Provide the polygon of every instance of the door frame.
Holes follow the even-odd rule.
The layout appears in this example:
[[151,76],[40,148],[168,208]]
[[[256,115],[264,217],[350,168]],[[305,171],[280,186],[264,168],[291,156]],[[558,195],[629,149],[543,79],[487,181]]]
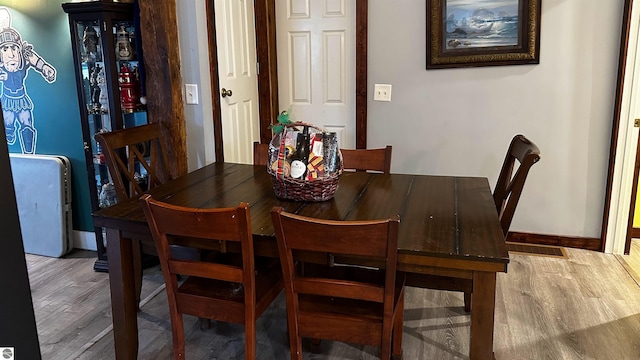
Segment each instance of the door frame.
[[[256,55],[259,66],[258,83],[259,112],[260,124],[260,141],[267,144],[271,139],[271,133],[270,126],[277,116],[279,111],[276,41],[275,0],[255,0],[254,6],[256,39]],[[368,29],[368,1],[356,1],[356,52],[355,56],[356,64],[356,148],[367,148],[367,41]],[[223,162],[224,158],[218,68],[214,0],[208,0],[206,4],[211,87],[213,115],[215,162]]]
[[[632,16],[640,9],[634,9],[634,0],[625,0],[622,21],[617,80],[611,138],[611,142],[605,200],[601,234],[601,251],[609,253],[629,253],[633,226],[633,216],[638,180],[638,167],[633,163],[637,163],[639,146],[638,131],[633,126],[633,116],[630,116],[632,103],[631,98],[633,96],[631,88],[634,78],[634,74],[638,74],[639,68],[635,66],[638,47],[638,41],[639,21]],[[640,76],[636,75],[636,80],[640,80]]]

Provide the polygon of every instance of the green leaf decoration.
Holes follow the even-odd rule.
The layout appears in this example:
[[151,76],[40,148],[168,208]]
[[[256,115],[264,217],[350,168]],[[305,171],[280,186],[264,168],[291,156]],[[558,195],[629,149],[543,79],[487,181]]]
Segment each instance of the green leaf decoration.
[[282,133],[284,130],[285,126],[293,123],[294,122],[290,120],[288,111],[284,110],[277,117],[277,123],[272,125],[271,126],[273,133],[276,134]]

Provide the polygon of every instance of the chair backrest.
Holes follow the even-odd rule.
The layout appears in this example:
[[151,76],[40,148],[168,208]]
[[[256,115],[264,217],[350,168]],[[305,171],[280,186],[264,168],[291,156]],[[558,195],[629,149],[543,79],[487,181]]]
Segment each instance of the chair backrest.
[[[255,289],[255,272],[253,244],[249,208],[248,204],[241,202],[237,208],[226,208],[201,209],[176,206],[153,199],[150,194],[145,194],[140,199],[157,248],[164,278],[167,285],[167,290],[172,295],[178,292],[177,275],[191,276],[244,284],[245,301],[255,301],[254,293]],[[182,260],[173,256],[169,246],[177,239],[188,239],[189,243],[182,243],[183,246],[193,246],[197,240],[201,245],[194,248],[207,248],[207,241],[213,246],[221,242],[239,242],[242,253],[242,262],[241,266],[196,260]]]
[[268,165],[269,160],[268,155],[269,144],[263,144],[258,142],[254,142],[253,147],[254,165],[259,165],[264,166]]
[[[136,196],[140,196],[143,192],[170,180],[170,175],[168,171],[168,159],[163,144],[160,126],[157,122],[145,125],[118,130],[111,132],[95,134],[95,138],[101,146],[116,192],[118,202]],[[146,186],[141,186],[136,180],[136,173],[141,176],[140,171],[146,171]]]
[[[316,296],[360,300],[383,304],[385,319],[392,319],[396,272],[399,217],[385,220],[367,221],[338,221],[322,220],[285,213],[282,207],[274,207],[271,211],[278,246],[285,285],[289,323],[289,331],[303,331],[297,320],[292,322],[291,317],[297,319],[301,309],[298,307],[300,296]],[[355,280],[331,277],[325,277],[327,272],[308,274],[308,263],[303,267],[298,266],[301,254],[308,256],[310,252],[329,258],[339,260],[343,264],[349,264],[349,258],[370,264],[380,264],[381,272],[375,272],[383,277],[382,281],[369,282],[367,278],[359,277]],[[321,308],[314,311],[322,312]]]
[[392,146],[388,145],[384,148],[374,149],[341,149],[344,169],[348,170],[353,169],[359,171],[377,171],[385,173],[390,173],[391,165]]
[[[529,171],[532,166],[540,159],[540,152],[538,147],[523,135],[515,135],[511,142],[493,193],[495,205],[500,218],[501,225],[505,239],[511,223]],[[519,164],[516,169],[516,160]]]

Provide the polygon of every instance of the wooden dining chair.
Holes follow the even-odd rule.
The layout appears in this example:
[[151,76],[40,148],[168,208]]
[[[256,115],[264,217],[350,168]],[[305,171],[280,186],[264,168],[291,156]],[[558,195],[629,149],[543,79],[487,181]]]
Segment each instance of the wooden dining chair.
[[[528,174],[532,166],[540,160],[540,150],[534,143],[522,135],[517,135],[512,138],[493,192],[493,196],[505,241],[508,236],[508,232]],[[470,279],[451,278],[443,276],[412,274],[407,276],[407,285],[424,288],[430,288],[453,291],[462,291],[464,295],[464,301],[465,311],[471,311],[472,293],[473,284]]]
[[[168,169],[169,164],[167,154],[164,147],[160,126],[157,122],[139,126],[121,129],[115,131],[95,134],[95,139],[101,147],[110,176],[115,189],[118,202],[134,197],[139,197],[145,192],[172,179]],[[151,264],[157,264],[155,257],[157,253],[151,239],[136,239],[133,250],[135,254],[135,276],[138,303],[140,299],[143,271],[142,258],[147,260],[151,259]],[[172,250],[186,258],[201,256],[174,245]],[[146,257],[142,254],[154,255],[154,257]]]
[[[140,196],[143,192],[170,180],[170,175],[168,171],[168,158],[163,144],[160,126],[158,123],[154,123],[103,133],[96,134],[95,139],[101,146],[110,175],[119,201],[136,196]],[[146,184],[139,180],[142,175],[146,180]]]
[[517,135],[513,137],[506,155],[497,181],[493,192],[493,196],[503,232],[506,239],[518,203],[524,187],[525,181],[531,167],[540,160],[540,150],[535,144],[523,135]]
[[[302,338],[337,340],[352,343],[377,346],[381,348],[381,360],[402,356],[403,313],[404,309],[404,275],[396,273],[399,217],[375,221],[334,221],[320,220],[287,213],[280,207],[274,207],[271,211],[284,277],[288,327],[292,360],[302,360]],[[318,264],[317,259],[328,259],[329,264]]]
[[388,145],[384,148],[374,149],[341,149],[344,170],[369,171],[376,171],[390,174],[392,150],[392,146]]
[[253,143],[253,153],[254,165],[266,166],[269,162],[269,156],[268,152],[269,146],[268,144],[263,144],[256,141],[256,142]]
[[[141,197],[141,202],[159,254],[169,304],[173,341],[174,359],[184,359],[185,353],[183,314],[189,314],[204,318],[233,323],[243,324],[245,328],[245,359],[256,359],[256,321],[283,288],[282,272],[277,259],[254,259],[254,251],[249,208],[248,204],[242,202],[238,207],[230,208],[198,209],[171,205],[154,199],[148,193]],[[184,246],[207,249],[221,242],[238,243],[242,252],[237,256],[209,256],[203,261],[187,261],[175,258],[169,248],[170,243],[182,240]],[[180,285],[177,280],[177,275],[187,276]]]

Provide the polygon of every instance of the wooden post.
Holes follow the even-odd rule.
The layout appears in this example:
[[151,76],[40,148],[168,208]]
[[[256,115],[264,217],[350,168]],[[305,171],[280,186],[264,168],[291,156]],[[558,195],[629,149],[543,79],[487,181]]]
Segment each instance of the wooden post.
[[140,14],[140,24],[142,37],[144,62],[146,73],[147,113],[149,122],[162,124],[163,134],[166,141],[166,147],[169,158],[169,170],[174,178],[187,173],[186,127],[182,94],[182,81],[180,67],[180,59],[176,11],[176,0],[139,0]]

